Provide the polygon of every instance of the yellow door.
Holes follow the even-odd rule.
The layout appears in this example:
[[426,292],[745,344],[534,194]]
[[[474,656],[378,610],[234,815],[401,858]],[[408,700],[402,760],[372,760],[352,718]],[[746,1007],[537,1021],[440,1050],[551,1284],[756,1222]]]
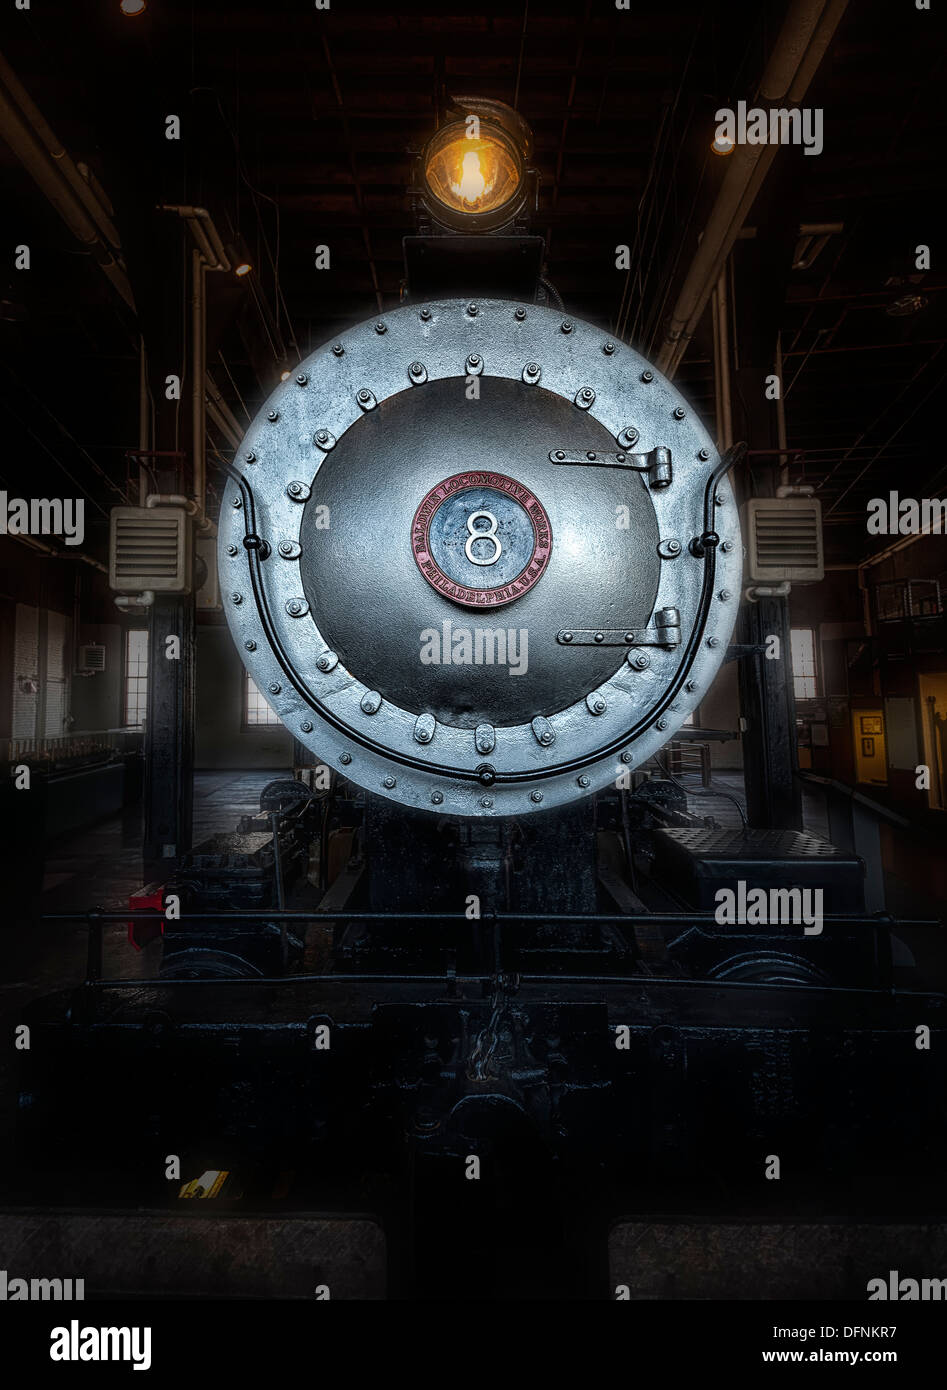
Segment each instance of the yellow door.
[[886,784],[888,780],[883,709],[857,709],[852,711],[852,718],[856,773],[856,781],[860,783]]

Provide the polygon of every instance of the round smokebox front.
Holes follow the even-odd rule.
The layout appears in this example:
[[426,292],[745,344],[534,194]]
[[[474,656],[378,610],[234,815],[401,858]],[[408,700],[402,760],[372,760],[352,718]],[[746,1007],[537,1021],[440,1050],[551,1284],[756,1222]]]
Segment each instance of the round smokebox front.
[[740,534],[732,492],[711,440],[678,391],[633,350],[609,341],[597,328],[536,305],[448,300],[402,307],[315,350],[263,405],[237,455],[238,471],[221,509],[217,560],[228,621],[252,680],[297,740],[339,775],[370,792],[414,808],[467,818],[518,816],[553,809],[615,783],[667,742],[707,690],[726,651],[742,583]]

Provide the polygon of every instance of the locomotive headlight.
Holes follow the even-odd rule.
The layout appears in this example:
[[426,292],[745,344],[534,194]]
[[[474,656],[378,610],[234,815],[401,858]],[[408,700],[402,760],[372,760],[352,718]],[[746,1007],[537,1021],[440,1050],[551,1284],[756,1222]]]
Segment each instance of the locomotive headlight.
[[468,226],[474,229],[496,225],[514,215],[524,182],[524,169],[519,153],[504,132],[482,123],[478,135],[471,136],[466,122],[453,122],[437,133],[428,144],[422,157],[422,172],[427,191],[435,202],[432,211],[453,226]]

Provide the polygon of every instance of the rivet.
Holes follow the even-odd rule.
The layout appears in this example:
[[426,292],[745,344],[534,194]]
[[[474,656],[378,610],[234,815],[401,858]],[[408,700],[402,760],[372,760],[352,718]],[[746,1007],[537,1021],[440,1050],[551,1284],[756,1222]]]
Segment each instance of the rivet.
[[426,322],[430,320],[432,316],[431,309],[424,307],[419,310],[419,317],[422,321]]
[[340,764],[348,766],[352,760],[351,754],[344,752],[339,756]]
[[238,552],[236,545],[229,545],[227,548],[227,553],[231,556],[235,556]]
[[527,315],[526,308],[518,307],[514,312],[514,316],[516,320],[521,322],[526,319]]
[[482,797],[480,801],[481,807],[488,809],[492,808],[494,804],[493,798],[489,797]]
[[479,307],[476,302],[472,302],[467,305],[467,313],[471,316],[476,316],[479,311]]
[[311,733],[313,729],[313,725],[311,721],[307,720],[301,723],[300,727],[302,732],[307,733]]
[[556,459],[561,461],[565,459],[565,452],[562,450],[556,450],[555,455]]
[[281,693],[281,687],[280,683],[276,682],[271,682],[268,687],[270,692],[275,695]]
[[635,635],[633,631],[629,631],[624,634],[624,640],[628,645],[634,642]]
[[596,632],[594,635],[594,640],[596,643],[600,643],[604,641],[604,632]]
[[232,600],[235,605],[241,604],[243,600],[243,597],[241,593],[235,592],[232,595]]
[[590,784],[590,779],[588,776],[583,774],[577,778],[577,783],[580,787],[587,788]]
[[375,329],[375,332],[380,335],[387,332],[387,326],[383,321],[379,321],[374,325]]
[[701,448],[698,452],[698,458],[702,461],[707,461],[709,458],[709,451],[705,448]]
[[574,326],[572,321],[568,319],[561,322],[561,331],[566,334],[570,334],[573,330]]
[[543,732],[540,736],[540,742],[544,745],[551,745],[554,740],[554,736],[549,732]]
[[726,589],[722,589],[719,593],[718,597],[722,601],[727,602],[731,597],[731,592]]
[[250,451],[245,454],[245,458],[246,462],[251,464],[256,462],[256,454],[252,451]]
[[574,635],[571,631],[567,631],[562,633],[562,643],[571,643],[574,639]]
[[255,651],[257,645],[254,640],[251,639],[246,641],[244,645],[246,650],[251,652]]
[[641,381],[646,384],[650,384],[654,380],[653,372],[649,370],[646,370],[641,373]]
[[623,453],[618,453],[616,456],[616,462],[623,465],[626,461],[626,455]]
[[307,384],[308,380],[308,376],[304,373],[299,373],[296,377],[296,381],[298,385],[303,386]]
[[657,728],[664,731],[668,726],[669,722],[666,717],[661,717],[657,722]]
[[530,799],[533,803],[538,804],[542,802],[543,798],[543,792],[536,790],[530,793]]
[[333,354],[340,358],[344,353],[345,349],[341,343],[338,342],[333,345],[332,350]]
[[432,804],[439,805],[443,803],[444,798],[442,792],[438,791],[434,791],[431,795],[431,800]]
[[385,776],[383,782],[384,788],[391,789],[396,786],[396,778],[390,774]]
[[683,407],[678,406],[674,409],[673,414],[675,419],[682,420],[685,416],[685,411]]
[[[603,345],[603,352],[607,355],[612,355],[615,351],[615,345],[613,342],[609,341]],[[580,785],[582,785],[581,778],[580,780]]]
[[270,410],[267,414],[267,419],[271,422],[276,422],[279,418],[279,412],[275,410]]
[[595,461],[597,457],[596,453],[593,451],[587,451],[586,456],[587,460],[591,462]]
[[724,541],[721,546],[721,550],[725,553],[729,553],[732,549],[732,542],[728,541]]

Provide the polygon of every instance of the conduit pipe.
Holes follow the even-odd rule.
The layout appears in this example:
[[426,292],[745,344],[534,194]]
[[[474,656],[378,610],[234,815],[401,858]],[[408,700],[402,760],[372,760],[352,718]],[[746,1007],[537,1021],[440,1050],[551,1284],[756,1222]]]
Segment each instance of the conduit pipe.
[[78,241],[89,250],[124,302],[134,311],[134,298],[125,269],[117,258],[118,235],[105,210],[4,60],[0,56],[0,133]]
[[108,574],[108,568],[100,562],[82,551],[60,550],[33,537],[9,532],[10,538],[28,546],[55,559],[64,560],[75,560],[83,562],[105,574]]
[[[738,144],[727,158],[727,170],[698,248],[673,309],[656,363],[661,371],[672,379],[691,339],[731,249],[747,217],[776,154],[777,145]],[[804,96],[847,7],[847,0],[793,0],[754,99],[769,105],[782,101],[796,106]]]

